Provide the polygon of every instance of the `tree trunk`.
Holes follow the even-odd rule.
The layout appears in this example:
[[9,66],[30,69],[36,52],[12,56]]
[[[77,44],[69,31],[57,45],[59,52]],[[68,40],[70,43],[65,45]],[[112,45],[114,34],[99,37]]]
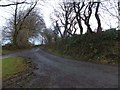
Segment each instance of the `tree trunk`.
[[89,23],[87,22],[84,23],[87,25],[87,33],[93,33],[92,29],[91,28]]
[[[78,7],[78,11],[76,10],[76,3],[74,2],[73,4],[74,10],[76,14],[76,20],[77,20],[80,31],[81,36],[83,32],[83,28],[81,23],[81,19],[80,12],[84,6],[84,3],[82,3],[81,9],[79,6],[80,3],[77,4],[78,5],[77,9]],[[79,18],[80,18],[80,19],[79,20]]]
[[66,10],[65,19],[66,17],[65,22],[65,28],[64,26],[65,29],[63,34],[63,38],[66,38],[67,36],[67,32],[68,20],[68,15],[67,17],[68,13]]
[[98,33],[102,32],[101,22],[98,14],[98,10],[99,8],[100,2],[97,2],[96,13],[95,11],[95,16],[97,20],[98,25],[97,30]]
[[[82,28],[81,19],[78,19],[78,17],[76,17],[77,18],[77,21],[80,29],[80,34],[82,35],[83,32],[83,27]],[[80,17],[79,18],[80,18]]]
[[[93,32],[90,26],[89,21],[92,14],[92,8],[94,4],[93,2],[89,2],[89,3],[86,7],[84,11],[84,15],[85,19],[83,19],[85,24],[87,27],[87,33],[93,33]],[[88,11],[88,15],[86,15],[86,12],[85,14],[87,7],[88,9],[87,13]]]
[[17,45],[17,22],[16,24],[17,20],[17,14],[18,4],[16,4],[15,12],[14,21],[14,28],[13,39],[13,43],[16,47]]
[[118,2],[118,28],[120,31],[120,0]]

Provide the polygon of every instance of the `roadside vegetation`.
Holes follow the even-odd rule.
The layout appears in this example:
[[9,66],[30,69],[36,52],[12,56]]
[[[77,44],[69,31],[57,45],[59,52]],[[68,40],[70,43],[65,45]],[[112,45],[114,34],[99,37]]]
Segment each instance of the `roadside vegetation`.
[[2,64],[0,64],[2,68],[2,79],[3,87],[15,87],[17,86],[22,87],[20,86],[24,87],[26,84],[27,83],[32,79],[33,75],[33,66],[30,60],[26,58],[20,57],[8,57],[10,58],[6,58],[1,60]]
[[0,59],[0,79],[2,79],[2,59]]
[[112,65],[120,63],[120,57],[119,53],[120,49],[120,37],[117,35],[120,35],[120,31],[118,30],[111,30],[113,29],[102,32],[98,34],[98,33],[89,34],[77,35],[73,35],[73,36],[58,42],[49,44],[48,45],[44,45],[42,46],[43,48],[48,50],[49,51],[54,53],[55,54],[60,55],[66,57],[72,58],[73,59],[86,61],[98,63],[105,64],[114,64]]
[[20,57],[12,57],[8,58],[2,59],[2,74],[3,80],[6,79],[7,79],[14,76],[15,75],[26,70],[28,67],[28,66],[25,59]]
[[13,51],[5,49],[2,49],[1,55],[6,55],[12,53]]
[[34,47],[30,46],[27,46],[23,48],[22,47],[20,48],[13,46],[15,45],[9,44],[5,44],[7,45],[2,46],[1,50],[2,48],[1,53],[1,55],[8,55],[12,53],[18,52],[24,50],[30,49]]

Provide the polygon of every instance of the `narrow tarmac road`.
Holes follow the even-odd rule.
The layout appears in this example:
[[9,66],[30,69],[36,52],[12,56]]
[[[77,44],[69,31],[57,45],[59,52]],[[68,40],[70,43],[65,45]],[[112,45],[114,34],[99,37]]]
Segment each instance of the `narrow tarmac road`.
[[31,81],[32,82],[28,83],[26,87],[29,88],[117,88],[118,86],[118,67],[107,65],[103,65],[86,62],[72,60],[66,59],[56,56],[53,55],[42,50],[38,48],[36,48],[31,50],[25,51],[21,53],[16,54],[16,55],[21,56],[27,57],[32,59],[33,63],[37,66],[37,69],[34,70],[35,76]]

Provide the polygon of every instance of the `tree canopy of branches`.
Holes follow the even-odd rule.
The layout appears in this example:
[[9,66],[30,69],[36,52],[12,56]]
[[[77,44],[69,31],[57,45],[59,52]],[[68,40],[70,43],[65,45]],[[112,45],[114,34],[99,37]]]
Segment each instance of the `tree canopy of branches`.
[[[12,44],[16,46],[17,47],[24,47],[30,44],[29,42],[29,38],[32,38],[37,36],[40,29],[44,28],[45,27],[45,23],[43,17],[39,15],[39,14],[35,9],[36,4],[37,6],[37,2],[31,4],[29,8],[26,9],[28,10],[19,10],[19,9],[18,5],[22,3],[16,2],[15,5],[15,10],[12,18],[9,20],[7,28],[8,29],[10,34],[8,35],[12,38],[11,39]],[[4,32],[6,30],[5,28]]]
[[27,2],[23,1],[24,2],[20,2],[8,4],[4,5],[0,5],[0,7],[5,7],[14,5],[19,4],[29,4]]
[[[34,3],[36,4],[31,5],[27,13],[22,17],[21,16],[18,22],[17,19],[18,14],[17,16],[18,12],[18,3],[16,2],[15,8],[14,21],[14,27],[13,40],[13,44],[18,47],[19,45],[18,44],[18,40],[17,42],[18,38],[17,39],[19,32],[22,28],[22,26],[24,22],[27,17],[28,15],[29,17],[30,12],[34,9],[37,4],[37,2]],[[20,25],[19,23],[20,21]],[[19,28],[18,26],[19,24]]]
[[101,0],[96,1],[92,0],[94,1],[84,1],[86,0],[76,2],[75,0],[71,0],[70,2],[64,1],[61,3],[60,2],[59,10],[57,9],[56,8],[54,14],[55,12],[56,20],[54,21],[58,21],[61,30],[59,32],[61,33],[61,37],[65,38],[73,35],[77,33],[75,32],[79,30],[79,34],[81,34],[82,35],[86,25],[87,31],[87,33],[95,33],[91,26],[91,22],[90,24],[91,18],[95,18],[97,22],[95,25],[96,25],[96,33],[98,33],[102,32],[102,30],[101,19],[99,10],[103,7],[103,2],[99,1]]
[[[27,16],[25,20],[24,21],[24,22],[17,20],[20,22],[17,24],[17,28],[20,28],[19,31],[17,38],[17,42],[18,41],[17,43],[20,45],[18,46],[24,46],[29,44],[29,38],[33,38],[39,36],[37,35],[41,33],[37,33],[43,28],[45,28],[45,23],[43,17],[38,14],[37,11],[33,10],[34,11],[30,12],[29,16]],[[19,13],[19,15],[17,16],[24,17],[24,15],[28,12],[27,11]],[[22,26],[21,24],[22,22]]]

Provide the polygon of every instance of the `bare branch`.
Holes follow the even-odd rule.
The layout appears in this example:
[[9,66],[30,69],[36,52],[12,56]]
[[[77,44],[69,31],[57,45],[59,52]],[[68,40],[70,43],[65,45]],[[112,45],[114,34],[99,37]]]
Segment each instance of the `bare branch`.
[[0,5],[0,7],[5,7],[14,5],[19,4],[30,4],[27,2],[18,2],[16,3],[3,5]]

